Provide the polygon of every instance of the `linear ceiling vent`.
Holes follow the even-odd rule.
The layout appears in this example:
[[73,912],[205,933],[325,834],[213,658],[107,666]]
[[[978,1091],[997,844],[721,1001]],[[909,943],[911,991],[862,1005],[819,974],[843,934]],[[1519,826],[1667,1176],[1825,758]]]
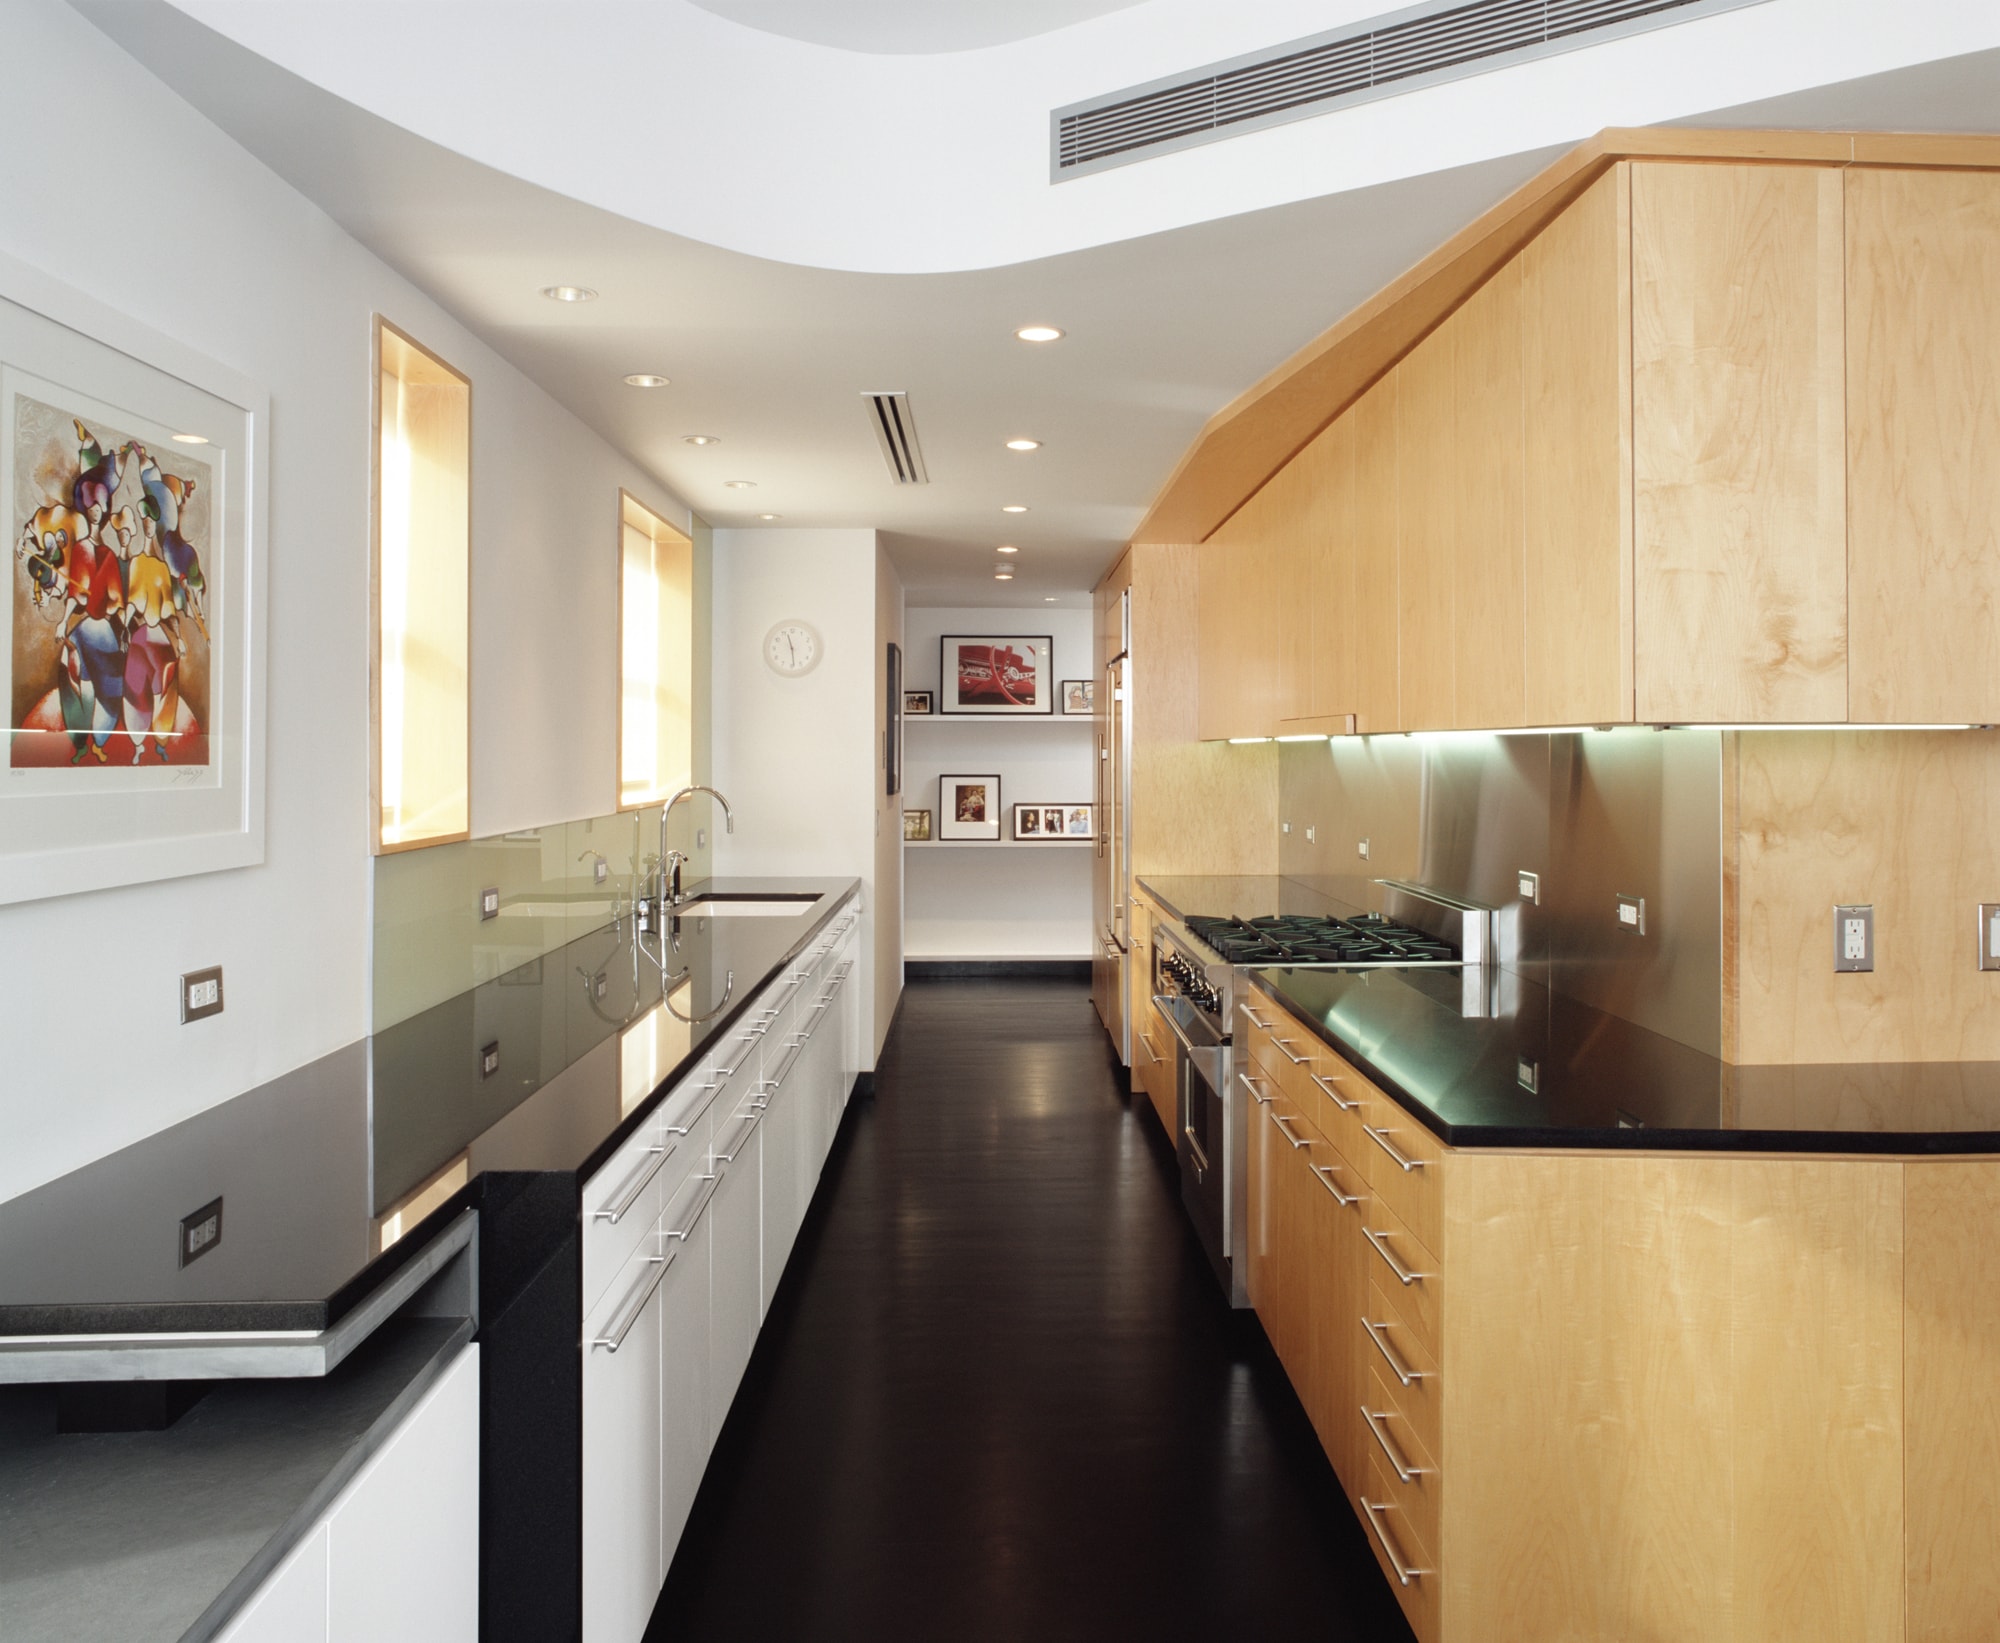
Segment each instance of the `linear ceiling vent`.
[[1058,109],[1052,113],[1052,182],[1293,120],[1748,5],[1762,0],[1434,0],[1374,20]]
[[929,481],[907,392],[899,390],[863,393],[869,402],[871,420],[893,480],[897,485],[921,485]]

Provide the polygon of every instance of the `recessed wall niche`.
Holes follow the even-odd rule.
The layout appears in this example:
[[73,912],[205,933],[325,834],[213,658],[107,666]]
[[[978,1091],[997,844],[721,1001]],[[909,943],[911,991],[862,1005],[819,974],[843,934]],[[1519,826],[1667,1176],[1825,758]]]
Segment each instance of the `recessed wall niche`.
[[693,630],[692,625],[693,557],[691,537],[621,490],[619,514],[619,635],[621,666],[619,721],[619,808],[630,809],[655,804],[692,781]]
[[469,837],[470,382],[465,376],[379,316],[375,323],[374,474],[371,584],[374,850],[385,854]]

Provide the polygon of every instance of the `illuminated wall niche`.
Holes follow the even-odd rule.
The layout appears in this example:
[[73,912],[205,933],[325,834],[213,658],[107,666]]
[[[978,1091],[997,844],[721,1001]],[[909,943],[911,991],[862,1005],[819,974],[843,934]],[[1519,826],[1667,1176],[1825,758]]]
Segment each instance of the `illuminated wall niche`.
[[619,608],[621,675],[619,739],[619,805],[622,810],[657,803],[692,780],[692,544],[689,537],[621,490],[619,541]]
[[469,642],[470,380],[378,316],[375,328],[375,384],[372,719],[376,851],[381,854],[469,837]]

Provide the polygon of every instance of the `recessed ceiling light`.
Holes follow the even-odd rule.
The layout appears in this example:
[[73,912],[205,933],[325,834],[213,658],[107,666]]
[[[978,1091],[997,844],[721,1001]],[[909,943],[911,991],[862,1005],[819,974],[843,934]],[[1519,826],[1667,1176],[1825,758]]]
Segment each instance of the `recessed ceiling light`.
[[630,386],[647,389],[658,388],[670,385],[670,379],[662,375],[647,373],[633,373],[624,376],[623,381]]
[[765,521],[773,521],[781,519],[784,515],[777,513],[767,513],[759,514],[759,519]]
[[596,299],[599,293],[594,289],[577,285],[560,284],[542,288],[541,293],[545,298],[564,303],[581,303]]
[[1020,327],[1015,334],[1020,340],[1033,343],[1043,343],[1055,341],[1063,337],[1065,333],[1062,329],[1044,324],[1037,324]]
[[1038,440],[1025,438],[1018,438],[1005,441],[1007,449],[1018,452],[1027,452],[1040,449],[1042,442]]
[[1018,547],[1013,545],[1002,545],[997,548],[997,552],[1004,555],[1010,555],[1018,553]]
[[1026,505],[1016,504],[1002,505],[1001,511],[1010,514],[1024,514],[1029,510]]
[[1044,602],[1057,602],[1056,596],[1045,596]]
[[172,441],[186,445],[206,445],[210,442],[206,436],[190,433],[176,433],[171,436]]
[[705,434],[690,434],[683,437],[685,443],[696,446],[706,446],[720,443],[719,437]]
[[724,482],[726,488],[741,490],[745,489],[756,488],[756,482],[740,479],[735,479]]
[[995,573],[995,579],[1005,581],[1014,579],[1012,571],[999,571]]

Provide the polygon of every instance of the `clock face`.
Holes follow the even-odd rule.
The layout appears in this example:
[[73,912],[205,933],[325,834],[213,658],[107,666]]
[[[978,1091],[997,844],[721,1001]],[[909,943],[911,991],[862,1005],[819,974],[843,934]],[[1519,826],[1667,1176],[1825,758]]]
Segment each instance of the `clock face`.
[[783,676],[796,677],[809,672],[821,657],[821,640],[815,629],[804,621],[788,620],[779,623],[770,630],[765,642],[765,660],[773,670]]

